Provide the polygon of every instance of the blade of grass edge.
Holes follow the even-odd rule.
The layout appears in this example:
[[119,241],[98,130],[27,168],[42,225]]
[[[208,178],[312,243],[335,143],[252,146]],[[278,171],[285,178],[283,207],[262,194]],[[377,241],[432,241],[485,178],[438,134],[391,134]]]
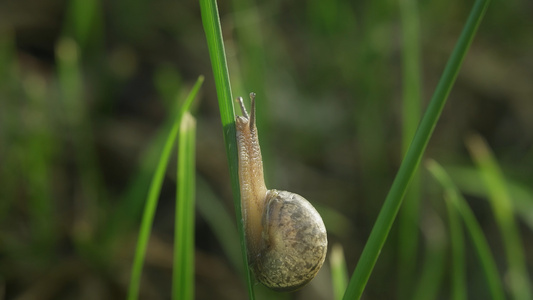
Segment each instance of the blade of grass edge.
[[448,96],[459,71],[460,67],[490,1],[486,0],[476,0],[465,26],[452,53],[418,129],[397,174],[363,251],[351,279],[343,299],[360,299],[364,289],[391,228],[400,206],[407,187],[421,160],[423,154],[441,113]]
[[494,258],[491,253],[489,245],[478,222],[477,221],[474,214],[446,171],[435,160],[429,160],[426,165],[428,169],[433,176],[445,189],[449,199],[461,215],[479,258],[493,299],[497,300],[501,300],[505,299],[505,295],[502,284]]
[[181,299],[186,300],[190,300],[194,299],[194,217],[195,213],[194,209],[195,197],[195,145],[196,121],[189,112],[185,112],[181,121],[178,139],[178,146],[177,185],[176,210],[174,245],[173,279],[172,290],[172,299],[176,300]]
[[209,51],[215,82],[221,117],[221,121],[223,126],[224,139],[229,167],[232,190],[234,196],[235,214],[236,214],[241,246],[242,258],[244,265],[244,274],[250,299],[254,300],[255,298],[251,274],[248,265],[243,223],[240,200],[240,190],[238,178],[238,160],[236,136],[234,107],[224,46],[217,4],[216,0],[200,0],[201,16]]
[[507,276],[511,293],[514,299],[532,299],[530,284],[531,282],[527,269],[527,262],[525,256],[523,243],[521,242],[519,228],[514,216],[513,205],[506,184],[504,176],[497,162],[486,143],[480,135],[471,135],[466,140],[467,148],[476,164],[487,189],[490,202],[495,218],[502,236],[508,267]]
[[167,138],[151,182],[141,222],[140,230],[134,257],[128,293],[128,300],[134,300],[138,299],[142,270],[148,242],[155,212],[165,173],[174,143],[184,112],[188,110],[193,100],[197,94],[204,80],[204,76],[199,77],[175,119],[174,124]]

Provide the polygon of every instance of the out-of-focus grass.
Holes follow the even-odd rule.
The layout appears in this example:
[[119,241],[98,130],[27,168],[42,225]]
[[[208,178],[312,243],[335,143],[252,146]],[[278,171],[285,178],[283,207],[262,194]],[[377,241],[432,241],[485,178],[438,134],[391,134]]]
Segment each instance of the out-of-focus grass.
[[[418,11],[418,0],[403,0],[399,2],[399,7],[402,29],[402,86],[402,155],[406,154],[419,122],[421,113],[421,87],[420,64],[420,29]],[[417,258],[419,237],[418,228],[420,217],[420,210],[421,190],[419,173],[415,172],[399,215],[398,262],[398,293],[400,297],[405,297],[412,288],[412,282],[416,264],[411,263]]]
[[423,117],[407,153],[404,158],[392,185],[360,258],[344,297],[345,299],[360,298],[391,228],[404,196],[408,185],[414,174],[420,162],[453,85],[457,77],[459,70],[490,1],[479,0],[475,3],[445,68],[426,111]]
[[172,290],[172,299],[179,299],[190,300],[194,299],[194,290],[195,286],[194,282],[195,274],[194,270],[195,260],[194,252],[195,246],[195,241],[194,237],[195,229],[195,207],[196,173],[195,147],[196,121],[190,113],[186,111],[181,120],[180,129],[178,136],[177,197],[174,243],[174,256]]
[[467,300],[466,277],[465,248],[463,230],[457,209],[453,204],[459,201],[457,192],[453,190],[445,195],[446,201],[446,209],[448,217],[448,224],[450,235],[451,251],[452,269],[450,273],[451,287],[451,293],[450,298],[458,300],[462,299]]
[[[160,195],[166,168],[167,168],[173,146],[179,131],[182,120],[189,110],[192,102],[196,96],[205,77],[200,76],[187,98],[174,118],[174,124],[167,138],[155,171],[152,180],[145,204],[134,259],[131,274],[130,286],[128,294],[128,299],[138,299],[140,286],[141,276],[142,271],[147,248],[159,195]],[[194,187],[189,183],[183,187],[185,194],[190,193],[195,194],[190,189]],[[189,213],[189,218],[192,218],[189,208],[185,213]],[[187,242],[193,242],[193,239],[187,240]],[[191,286],[186,288],[191,292]],[[191,245],[183,245],[183,247],[187,247]],[[180,238],[186,238],[181,235]],[[186,275],[192,276],[191,273]],[[184,268],[188,268],[186,265]],[[186,200],[191,201],[191,199]]]
[[342,246],[338,244],[332,246],[330,255],[331,275],[332,279],[333,291],[334,299],[342,299],[348,282],[348,273],[345,259]]
[[498,224],[501,234],[506,253],[506,258],[508,266],[507,275],[509,279],[509,285],[511,293],[515,299],[531,299],[531,280],[528,273],[526,260],[520,232],[515,220],[513,210],[513,205],[506,187],[505,180],[496,160],[492,155],[486,144],[480,136],[473,135],[468,137],[467,142],[467,146],[471,154],[479,169],[487,190],[495,219]]
[[410,279],[415,281],[415,287],[412,291],[408,291],[404,296],[408,299],[418,300],[438,298],[441,293],[444,278],[448,245],[448,239],[446,238],[444,225],[438,214],[432,210],[425,214],[421,222],[422,236],[424,239],[425,252],[421,270],[418,278]]
[[[510,178],[506,178],[506,187],[510,196],[514,213],[533,231],[533,200],[533,191],[530,186],[525,185]],[[480,169],[469,166],[450,165],[447,169],[457,186],[463,191],[471,195],[479,197],[488,198],[490,194],[482,178],[481,171]]]
[[[172,125],[176,95],[183,95],[199,74],[208,74],[198,115],[198,214],[194,225],[199,240],[194,253],[203,259],[196,264],[197,299],[234,299],[247,297],[242,278],[242,259],[234,215],[217,212],[231,211],[230,183],[221,134],[207,49],[197,1],[72,1],[62,5],[49,1],[18,2],[9,6],[0,3],[0,261],[1,284],[8,299],[30,295],[59,300],[66,294],[79,298],[120,299],[126,295],[136,232],[153,169]],[[303,8],[300,3],[236,1],[219,3],[231,81],[236,97],[258,92],[258,114],[268,185],[307,195],[323,215],[331,243],[342,243],[349,271],[354,268],[400,160],[410,129],[416,118],[402,116],[405,107],[415,116],[417,106],[402,105],[403,100],[416,100],[416,96],[403,95],[402,85],[415,78],[404,55],[421,60],[421,91],[432,91],[471,3],[446,2],[418,3],[419,34],[409,34],[409,9],[414,1],[391,2],[309,1]],[[480,169],[471,166],[462,141],[465,131],[481,132],[494,151],[503,174],[523,250],[523,263],[531,267],[532,191],[530,183],[533,156],[529,146],[531,123],[528,118],[531,75],[527,68],[533,26],[524,3],[493,3],[440,122],[426,154],[441,162],[469,205],[494,257],[505,257],[515,246],[503,246],[489,208],[491,195]],[[365,290],[366,298],[436,298],[450,295],[451,282],[443,279],[451,272],[450,242],[443,223],[446,211],[438,194],[431,191],[432,180],[421,177],[419,212],[406,210],[405,229],[393,230]],[[166,172],[155,220],[153,238],[147,253],[141,291],[152,299],[170,298],[172,257],[174,172]],[[259,285],[254,286],[259,299],[332,298],[331,278],[327,266],[311,284],[295,294],[269,294]],[[469,295],[489,295],[486,266],[466,261],[467,272],[478,275],[466,281]],[[420,234],[417,251],[402,240]],[[410,47],[415,46],[403,39],[419,36],[420,53]],[[397,266],[401,255],[406,257],[401,271],[391,272],[391,266]],[[499,282],[507,274],[504,269],[492,271]],[[470,229],[463,210],[459,211],[469,235]],[[465,247],[467,258],[480,251]],[[498,266],[508,264],[502,259],[497,259]]]
[[[460,193],[445,170],[434,160],[431,160],[427,163],[427,167],[431,173],[439,182],[443,186],[445,193],[446,205],[449,213],[454,214],[456,210],[461,214],[462,218],[472,240],[484,270],[484,274],[486,278],[493,299],[505,299],[505,296],[494,258],[492,256],[489,246],[481,228],[474,215],[465,200]],[[464,293],[465,269],[464,271],[465,264],[464,257],[456,257],[453,262],[455,266],[452,280],[462,281],[454,284],[454,291],[458,296],[465,297]],[[450,223],[450,230],[457,231],[457,223],[453,229]],[[452,243],[463,243],[460,241],[454,241],[452,237]],[[463,268],[458,275],[456,274],[459,268]],[[456,238],[462,238],[460,237],[456,234]],[[451,217],[456,219],[456,216]],[[462,251],[463,249],[456,249]]]

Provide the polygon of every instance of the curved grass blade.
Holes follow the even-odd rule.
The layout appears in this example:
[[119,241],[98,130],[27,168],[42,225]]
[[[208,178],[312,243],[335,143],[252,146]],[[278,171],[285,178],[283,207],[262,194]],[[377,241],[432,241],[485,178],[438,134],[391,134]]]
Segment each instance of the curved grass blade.
[[513,205],[508,192],[505,180],[496,160],[493,156],[485,142],[479,135],[472,135],[467,140],[467,147],[476,163],[489,194],[490,201],[495,218],[502,235],[508,266],[508,273],[510,289],[514,299],[532,299],[531,286],[531,280],[527,271],[527,263],[524,252],[524,248],[520,238],[520,233],[513,212]]
[[[533,200],[533,189],[529,186],[514,180],[510,180],[506,177],[506,186],[513,204],[514,213],[528,226],[530,230],[533,230]],[[479,170],[469,166],[454,166],[450,167],[447,167],[447,170],[460,190],[466,193],[482,197],[488,198],[488,193]]]
[[448,96],[459,71],[460,67],[490,1],[486,0],[477,0],[474,5],[466,24],[452,53],[418,129],[389,192],[358,263],[343,299],[356,299],[360,298],[388,235],[400,206],[408,185],[421,161],[423,154],[441,113]]
[[235,121],[234,105],[232,95],[222,34],[216,0],[200,0],[201,15],[209,51],[216,87],[219,106],[223,128],[226,151],[229,166],[232,189],[234,197],[235,212],[237,216],[242,256],[245,268],[245,275],[249,297],[253,300],[255,297],[253,287],[251,274],[248,265],[246,248],[245,243],[240,200],[240,190],[238,178],[238,162]]
[[453,205],[458,204],[459,193],[450,183],[445,184],[447,178],[441,178],[445,176],[438,172],[439,170],[436,166],[436,162],[432,161],[428,164],[428,167],[433,174],[441,183],[446,189],[444,197],[448,216],[449,224],[451,247],[451,255],[452,263],[450,276],[451,286],[451,299],[461,300],[462,299],[467,299],[466,280],[466,273],[464,247],[464,240],[461,223],[457,214],[458,207]]
[[188,96],[182,107],[175,118],[174,124],[167,138],[154,174],[152,180],[143,213],[140,230],[135,253],[128,294],[128,300],[138,299],[138,296],[144,259],[153,221],[154,216],[165,173],[182,117],[189,108],[199,89],[203,82],[204,77],[200,76]]
[[447,195],[447,199],[453,204],[456,210],[458,210],[462,217],[468,232],[472,240],[482,266],[492,298],[496,300],[501,300],[505,299],[505,296],[495,261],[490,251],[490,248],[481,228],[465,199],[463,198],[447,173],[437,162],[430,160],[427,164],[428,169],[431,173],[444,188]]

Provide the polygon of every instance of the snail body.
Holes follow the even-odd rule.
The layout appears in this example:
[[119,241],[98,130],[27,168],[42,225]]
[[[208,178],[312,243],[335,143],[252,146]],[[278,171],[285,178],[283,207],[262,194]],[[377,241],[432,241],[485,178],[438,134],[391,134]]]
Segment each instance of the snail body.
[[251,115],[246,112],[242,98],[238,98],[244,116],[238,116],[236,120],[237,138],[239,157],[239,175],[242,213],[244,220],[246,242],[249,264],[257,280],[266,286],[277,291],[291,291],[299,289],[312,280],[320,269],[325,259],[327,248],[327,236],[324,224],[316,209],[303,197],[294,193],[272,189],[267,189],[264,180],[262,160],[255,121],[255,94],[251,93]]

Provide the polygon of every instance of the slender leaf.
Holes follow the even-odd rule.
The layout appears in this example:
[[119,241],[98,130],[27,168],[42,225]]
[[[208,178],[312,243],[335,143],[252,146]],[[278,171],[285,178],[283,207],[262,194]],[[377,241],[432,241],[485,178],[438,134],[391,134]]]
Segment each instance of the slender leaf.
[[228,70],[220,22],[216,0],[200,0],[200,5],[203,25],[205,33],[212,65],[223,128],[226,151],[229,166],[232,189],[234,197],[235,212],[237,217],[241,246],[242,257],[245,268],[245,276],[250,299],[254,299],[254,293],[251,274],[248,266],[243,223],[240,200],[240,191],[238,177],[238,160],[236,136],[234,105],[232,96]]
[[172,295],[174,300],[182,299],[185,300],[190,300],[194,299],[194,225],[195,181],[195,145],[196,121],[189,112],[186,111],[181,121],[178,142],[177,194],[174,246],[174,255],[173,276]]
[[501,232],[505,249],[508,266],[508,274],[511,293],[515,299],[531,299],[533,296],[531,292],[531,280],[526,268],[527,264],[524,252],[524,248],[520,239],[520,233],[513,212],[513,205],[508,192],[504,177],[495,159],[483,139],[477,135],[472,135],[467,140],[467,146],[480,171],[483,180],[489,193],[489,198],[495,218]]
[[331,250],[330,257],[330,262],[331,268],[333,289],[334,295],[334,299],[342,299],[345,290],[348,282],[348,277],[347,268],[342,246],[339,244],[334,244]]
[[[532,187],[516,181],[508,180],[506,183],[513,205],[514,212],[519,216],[521,220],[525,222],[532,231],[533,229],[533,200],[533,191]],[[454,166],[446,168],[454,181],[458,188],[466,193],[467,193],[481,197],[488,197],[488,192],[480,174],[480,171],[469,166]]]
[[458,193],[454,190],[449,190],[445,195],[447,212],[449,221],[452,261],[452,269],[450,274],[451,278],[451,299],[462,300],[467,298],[466,281],[466,272],[464,248],[464,238],[462,228],[459,217],[457,213],[457,208],[452,205],[458,202]]
[[459,192],[457,188],[447,173],[436,161],[431,160],[427,163],[427,167],[431,173],[445,189],[447,195],[447,199],[453,204],[455,209],[459,211],[462,217],[468,232],[473,242],[476,251],[482,265],[492,298],[499,300],[505,299],[505,296],[494,258],[491,253],[489,245],[484,235],[482,230],[473,213],[466,201]]
[[444,105],[459,71],[460,67],[490,1],[486,0],[477,0],[447,64],[426,112],[417,131],[389,192],[358,263],[354,272],[347,290],[343,299],[356,299],[360,298],[389,233],[406,191],[407,187],[421,160],[426,147],[442,111]]
[[189,108],[199,89],[203,82],[204,77],[200,76],[188,96],[177,116],[175,116],[175,122],[167,138],[158,163],[151,183],[142,217],[141,225],[134,258],[128,294],[128,300],[138,299],[142,269],[155,212],[165,173],[182,117]]
[[[421,113],[421,91],[420,64],[419,21],[417,0],[400,0],[399,5],[402,30],[402,150],[402,154],[406,154],[419,122]],[[420,177],[417,171],[411,182],[405,198],[403,206],[400,211],[399,221],[398,268],[398,293],[401,298],[410,294],[416,264],[412,263],[416,261],[419,236],[420,184]]]

